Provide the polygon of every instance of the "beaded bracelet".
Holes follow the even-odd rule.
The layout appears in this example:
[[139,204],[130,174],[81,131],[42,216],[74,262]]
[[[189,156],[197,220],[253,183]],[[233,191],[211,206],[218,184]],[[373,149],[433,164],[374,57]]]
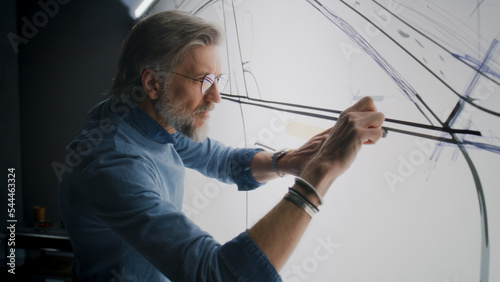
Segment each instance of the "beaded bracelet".
[[284,177],[285,174],[281,174],[278,169],[277,166],[277,161],[281,159],[287,152],[287,150],[281,150],[272,154],[271,159],[271,165],[274,172],[280,177]]

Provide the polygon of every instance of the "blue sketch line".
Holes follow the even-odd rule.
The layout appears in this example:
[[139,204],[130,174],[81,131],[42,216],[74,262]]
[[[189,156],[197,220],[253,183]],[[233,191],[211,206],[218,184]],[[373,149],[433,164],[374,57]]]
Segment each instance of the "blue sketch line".
[[[368,19],[358,11],[346,3],[342,0],[339,1],[343,3],[357,13],[362,17],[369,22],[390,39],[399,47],[404,51],[419,64],[445,86],[457,96],[461,99],[473,106],[487,113],[500,117],[500,112],[496,112],[492,110],[483,107],[471,101],[459,93],[452,87],[436,74],[400,44],[396,40],[391,37],[384,31]],[[486,74],[485,77],[489,77]],[[497,84],[499,83],[493,80]],[[403,23],[407,24],[406,22]]]
[[[472,33],[477,34],[469,26],[464,24],[461,20],[454,15],[432,3],[427,3],[426,7],[430,10],[436,14],[434,14],[421,12],[401,3],[400,5],[427,22],[431,23],[433,28],[440,34],[434,34],[428,31],[427,32],[431,34],[436,38],[439,38],[448,43],[449,46],[464,46],[471,50],[475,50],[477,47],[472,43],[476,40],[467,34],[467,30]],[[407,22],[403,21],[407,25],[418,31],[419,29],[415,28]],[[462,25],[458,29],[462,32],[458,32],[456,26],[460,24]],[[451,19],[455,19],[454,23]]]
[[455,108],[450,115],[445,124],[452,127],[461,111],[462,111],[464,106],[464,102],[470,100],[470,95],[473,89],[475,88],[480,77],[480,72],[484,72],[484,70],[490,68],[486,64],[490,59],[492,54],[493,54],[498,43],[497,39],[494,39],[487,52],[483,60],[479,65],[472,81],[469,85],[464,94],[465,100],[463,99],[458,102]]
[[[491,58],[491,54],[493,54],[498,43],[499,42],[495,39],[490,46],[485,56],[471,82],[465,92],[464,97],[468,100],[470,100],[470,95],[473,89],[475,88],[480,77],[480,73],[484,68],[488,68],[487,63]],[[445,123],[446,127],[451,128],[455,123],[458,117],[462,111],[464,107],[464,100],[460,100],[456,105]],[[442,146],[435,147],[435,151],[430,160],[434,159],[436,163],[442,151]],[[475,146],[478,148],[486,148],[486,146]],[[464,141],[463,137],[460,142]],[[467,128],[471,127],[469,125]]]
[[[472,141],[466,140],[462,140],[458,142],[451,141],[451,139],[442,140],[436,139],[432,139],[441,142],[436,145],[439,147],[443,147],[447,146],[448,147],[453,146],[453,147],[460,143],[460,144],[465,145],[469,147],[473,147],[486,151],[497,154],[500,154],[500,146],[495,145],[487,143]],[[496,141],[500,140],[499,138],[492,138]],[[435,157],[431,156],[431,160]],[[454,155],[454,157],[454,162],[456,159]],[[412,134],[412,136],[416,136],[414,135]]]
[[[414,56],[396,41],[386,33],[377,26],[372,23],[375,26],[383,33],[415,60],[424,68],[444,85],[449,89],[462,100],[479,109],[487,113],[500,117],[500,113],[483,107],[475,103],[467,97],[460,94],[436,74]],[[478,70],[476,70],[476,74],[480,74],[485,76],[485,77],[489,78],[488,76],[484,75],[481,68]],[[496,38],[494,41],[493,48],[496,46]],[[491,53],[491,49],[487,55],[489,57]],[[492,80],[494,82],[498,84],[496,81]],[[373,1],[379,5],[376,1]],[[407,25],[409,24],[403,21]],[[413,30],[413,27],[409,25]],[[447,126],[446,122],[444,125]],[[342,0],[340,1],[345,3]],[[489,47],[492,49],[492,46]],[[351,7],[351,9],[355,9]],[[367,18],[363,16],[365,19]]]
[[[475,75],[465,92],[464,96],[469,99],[471,94],[473,90],[476,86],[480,77],[480,72],[488,69],[487,62],[491,59],[491,55],[495,52],[498,42],[496,39],[494,39],[487,52],[484,59],[480,64],[478,63],[479,66]],[[500,154],[500,147],[493,145],[480,142],[466,141],[464,136],[459,138],[461,143],[475,146],[477,148],[488,151],[494,153]],[[460,100],[455,107],[445,124],[451,128],[455,123],[458,117],[463,110],[464,106],[464,100]],[[436,163],[442,150],[442,146],[438,146],[434,155],[435,157],[435,161]],[[465,127],[467,129],[471,128],[473,124],[469,118],[468,123]],[[455,161],[457,157],[457,152],[453,152],[453,160]]]
[[[413,26],[391,11],[375,0],[373,2],[397,19],[422,36],[451,55],[454,53],[452,52],[441,44],[436,41],[428,36],[418,29]],[[423,18],[436,26],[440,26],[442,29],[446,29],[446,27],[441,25],[433,18],[426,15],[413,10],[409,7],[403,5],[403,4],[399,3],[399,4]],[[483,73],[480,73],[486,78],[496,84],[500,86],[500,83],[488,76]],[[468,61],[464,60],[458,60],[471,68],[476,69]],[[455,33],[453,30],[445,30],[451,34]],[[464,38],[463,44],[467,44],[468,41]],[[461,37],[457,33],[456,38]]]
[[497,72],[493,69],[489,67],[484,67],[480,66],[481,62],[475,58],[469,55],[464,55],[464,56],[456,54],[453,53],[452,56],[462,61],[466,61],[469,62],[472,67],[477,70],[480,70],[482,74],[486,74],[484,73],[490,74],[496,78],[500,79],[500,73]]
[[440,122],[440,120],[430,108],[425,103],[418,94],[392,66],[369,44],[367,40],[362,37],[351,25],[341,18],[336,15],[328,8],[316,0],[307,0],[309,3],[340,29],[349,37],[377,63],[389,76],[393,80],[403,93],[417,108],[428,121],[433,124],[430,119],[419,104],[422,104],[433,117]]
[[[488,282],[490,258],[488,225],[484,195],[481,183],[477,171],[464,146],[456,135],[457,134],[451,134],[452,138],[456,142],[468,164],[474,180],[478,197],[479,205],[481,216],[482,246],[481,244],[480,278],[482,282]],[[406,92],[412,88],[403,88],[404,83],[396,76],[392,76],[390,65],[383,63],[386,63],[374,49],[362,38],[359,35],[348,23],[336,16],[327,8],[322,5],[318,1],[314,1],[318,6],[315,5],[312,0],[306,0],[331,21],[340,28],[356,43],[382,67],[401,88],[406,95],[415,105],[415,101],[411,98],[416,97],[417,93],[413,92]],[[452,89],[449,85],[445,84],[457,95],[462,98],[463,101],[470,103],[466,97],[464,97]],[[348,6],[368,21],[371,22],[355,9],[346,4]],[[484,109],[487,112],[500,116],[500,114]],[[410,56],[416,59],[412,54],[405,50]],[[443,84],[445,82],[434,74]],[[387,36],[387,34],[379,28],[379,30]],[[395,43],[400,47],[404,49],[401,45],[396,42]],[[481,108],[480,107],[472,103],[477,108]],[[422,64],[419,60],[415,60],[421,64]],[[428,68],[424,66],[429,71],[432,73]],[[346,3],[341,0],[341,2]]]
[[480,149],[488,151],[493,153],[500,154],[500,146],[478,142],[476,142],[464,140],[464,141],[461,142],[466,145],[472,145]]
[[485,0],[481,0],[476,6],[474,10],[471,12],[470,16],[471,18],[473,14],[478,10],[480,6],[484,1]]

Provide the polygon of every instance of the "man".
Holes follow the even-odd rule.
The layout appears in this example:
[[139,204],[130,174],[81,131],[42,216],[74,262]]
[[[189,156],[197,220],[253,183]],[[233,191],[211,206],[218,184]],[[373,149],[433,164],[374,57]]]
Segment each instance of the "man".
[[[59,189],[62,214],[74,248],[74,273],[78,281],[124,279],[142,281],[281,281],[278,273],[292,252],[332,183],[349,167],[363,143],[375,143],[382,135],[383,114],[377,112],[372,100],[365,98],[344,112],[334,127],[316,136],[298,149],[273,154],[254,149],[232,149],[206,137],[206,122],[213,105],[220,101],[220,91],[226,83],[226,77],[220,73],[220,60],[217,48],[221,36],[218,29],[198,18],[182,12],[171,11],[157,14],[144,19],[135,26],[125,40],[111,97],[98,105],[89,113],[82,130],[69,147],[68,154],[78,154],[81,159],[63,178]],[[279,203],[255,225],[222,246],[186,218],[182,211],[184,167],[189,167],[224,182],[237,184],[239,190],[251,190],[280,175],[287,174],[298,176],[296,183]]]

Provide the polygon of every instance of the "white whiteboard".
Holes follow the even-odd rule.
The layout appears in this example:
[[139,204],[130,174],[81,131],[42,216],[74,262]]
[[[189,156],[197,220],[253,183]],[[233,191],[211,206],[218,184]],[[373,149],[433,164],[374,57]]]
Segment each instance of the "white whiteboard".
[[[232,146],[256,147],[260,144],[277,149],[298,147],[315,133],[333,125],[336,114],[367,94],[375,98],[378,109],[384,112],[389,135],[374,146],[365,146],[351,168],[330,189],[321,212],[315,217],[295,252],[281,273],[284,281],[500,281],[500,275],[500,137],[500,66],[499,62],[500,4],[493,0],[476,1],[462,0],[420,1],[415,0],[339,1],[274,0],[196,1],[158,1],[151,13],[174,8],[189,11],[218,24],[226,33],[226,44],[222,46],[224,72],[230,73],[231,82],[224,92],[229,95],[216,108],[210,120],[211,137]],[[281,199],[293,182],[293,178],[279,179],[254,192],[244,193],[190,171],[186,176],[185,212],[198,224],[223,244],[257,221]]]

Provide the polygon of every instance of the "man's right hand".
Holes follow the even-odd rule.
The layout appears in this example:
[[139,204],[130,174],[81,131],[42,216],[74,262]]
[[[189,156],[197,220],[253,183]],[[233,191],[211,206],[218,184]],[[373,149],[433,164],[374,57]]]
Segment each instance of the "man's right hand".
[[365,97],[354,105],[342,112],[339,118],[327,139],[317,153],[311,160],[300,176],[316,187],[319,193],[324,196],[334,180],[349,168],[361,148],[362,144],[374,144],[382,137],[383,131],[381,127],[385,117],[381,112],[378,112],[371,97]]
[[[377,111],[372,99],[367,96],[353,106],[342,112],[339,119],[324,141],[321,133],[315,142],[323,142],[316,153],[305,167],[300,176],[315,187],[322,196],[324,196],[334,180],[349,168],[363,144],[374,144],[381,138],[383,133],[381,126],[385,118],[383,114]],[[282,200],[267,214],[249,230],[249,235],[265,254],[278,272],[286,262],[297,245],[311,219],[309,215],[300,207],[286,200]],[[319,207],[319,199],[312,191],[304,189],[299,185],[295,184],[293,188],[306,197],[315,205]],[[325,130],[324,134],[329,133]]]

